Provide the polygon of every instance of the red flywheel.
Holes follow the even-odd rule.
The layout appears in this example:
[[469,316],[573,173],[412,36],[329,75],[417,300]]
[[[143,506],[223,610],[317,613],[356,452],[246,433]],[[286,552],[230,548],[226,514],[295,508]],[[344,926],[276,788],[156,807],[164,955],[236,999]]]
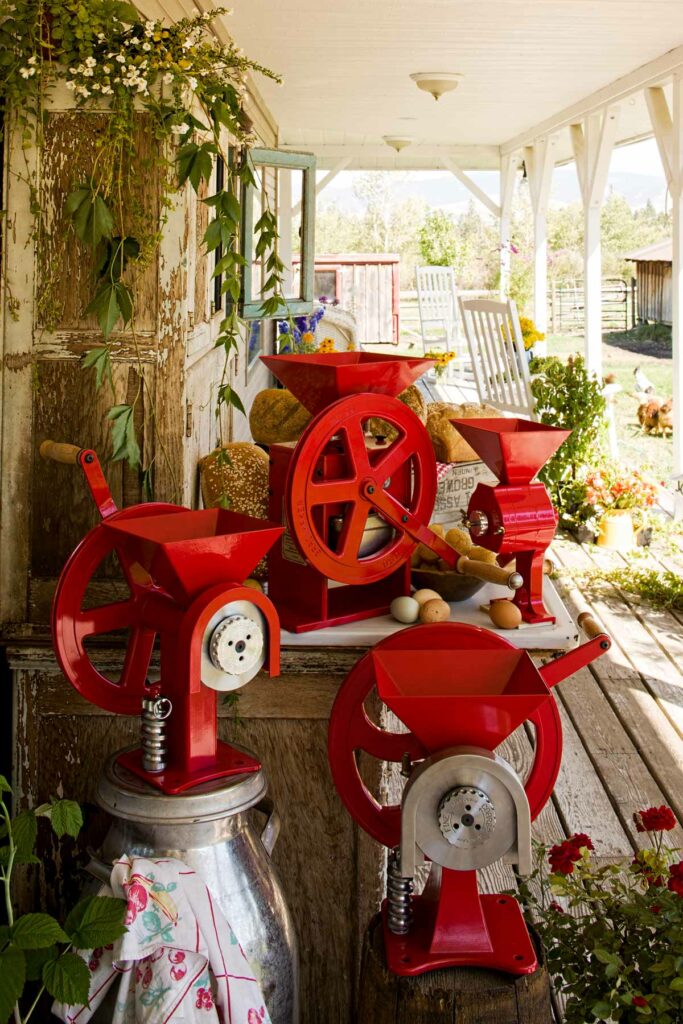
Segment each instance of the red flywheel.
[[[389,847],[399,845],[401,805],[381,806],[363,782],[356,755],[361,752],[384,762],[402,762],[406,754],[412,762],[425,758],[428,753],[413,734],[387,731],[374,724],[364,705],[376,686],[371,650],[355,665],[340,688],[331,713],[328,738],[328,754],[332,775],[341,799],[352,816],[373,838]],[[562,747],[561,721],[555,699],[551,694],[529,718],[535,729],[534,761],[525,783],[532,820],[536,818],[550,797],[559,771]],[[439,623],[413,627],[388,636],[373,648],[375,652],[383,650],[414,650],[418,631],[420,645],[427,659],[431,650],[453,650],[453,673],[457,672],[458,648],[478,646],[482,650],[515,648],[508,641],[487,630],[456,623]]]
[[[142,566],[127,559],[121,552],[117,554],[130,594],[125,600],[92,607],[84,607],[87,589],[100,565],[115,549],[113,536],[102,523],[92,529],[72,553],[61,574],[52,604],[52,631],[55,653],[65,676],[86,699],[108,711],[128,715],[139,713],[141,699],[148,690],[147,677],[156,634],[153,630],[140,625],[139,607],[142,601],[152,592],[158,592],[159,587]],[[129,636],[123,665],[119,679],[111,678],[95,666],[85,645],[86,639],[121,629],[129,629]],[[166,503],[147,503],[124,509],[109,516],[106,523],[131,517],[139,518],[155,515],[187,511],[181,507]]]
[[[428,433],[416,415],[398,399],[378,394],[366,393],[338,400],[311,420],[300,439],[290,465],[285,491],[286,514],[292,536],[303,557],[325,577],[347,584],[371,583],[383,579],[405,562],[417,544],[406,531],[396,531],[384,546],[367,557],[359,557],[360,544],[373,505],[366,486],[378,491],[391,486],[392,477],[401,472],[411,482],[404,509],[428,524],[436,496],[436,477],[433,448]],[[334,547],[319,525],[325,520],[317,515],[321,506],[344,504],[346,511],[341,535]],[[396,434],[387,446],[374,449],[367,446],[364,425],[375,417],[388,424]],[[320,479],[321,458],[332,441],[345,458],[345,470],[338,479]]]

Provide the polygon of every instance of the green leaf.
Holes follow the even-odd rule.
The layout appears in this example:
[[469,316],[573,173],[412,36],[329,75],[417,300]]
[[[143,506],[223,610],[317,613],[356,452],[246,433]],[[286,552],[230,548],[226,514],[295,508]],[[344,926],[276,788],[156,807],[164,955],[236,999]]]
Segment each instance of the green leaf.
[[140,452],[135,433],[135,427],[133,411],[133,407],[129,405],[118,405],[109,410],[108,418],[113,421],[112,431],[113,461],[126,460],[132,468],[140,464]]
[[91,195],[91,189],[87,186],[81,186],[67,196],[65,203],[65,211],[69,216],[73,216],[79,208]]
[[105,376],[113,389],[113,382],[111,358],[110,351],[108,346],[99,346],[87,352],[84,357],[82,364],[84,368],[89,368],[94,367],[96,374],[96,388],[98,389],[102,386]]
[[210,222],[204,234],[203,239],[207,252],[213,251],[221,244],[222,238],[222,225],[221,220],[217,217]]
[[179,186],[182,186],[188,179],[196,192],[202,180],[210,181],[213,164],[212,156],[216,151],[215,145],[208,143],[199,146],[194,143],[189,143],[179,149],[178,158],[178,164]]
[[232,221],[236,225],[240,224],[241,214],[241,207],[239,202],[234,193],[227,191],[224,194],[224,198],[222,204],[223,211]]
[[53,945],[42,949],[32,950],[26,950],[24,954],[26,965],[26,980],[31,981],[41,980],[43,967],[47,961],[55,958],[58,954],[57,946]]
[[0,793],[4,792],[11,793],[12,791],[11,787],[8,781],[5,776],[0,774]]
[[118,302],[118,295],[115,284],[110,282],[102,286],[85,309],[85,315],[95,315],[105,338],[109,337],[121,313]]
[[129,288],[121,282],[117,282],[115,286],[119,310],[124,326],[128,325],[132,319],[133,315],[133,301],[132,294]]
[[55,802],[45,814],[50,820],[55,834],[60,837],[66,834],[76,838],[83,824],[83,818],[80,806],[75,801],[63,799]]
[[134,25],[140,23],[140,17],[139,13],[134,5],[120,0],[115,5],[114,13],[117,18],[124,23]]
[[593,950],[595,957],[603,964],[619,964],[619,958],[614,954],[602,948],[597,948]]
[[12,929],[12,940],[20,949],[37,949],[44,948],[58,942],[68,942],[69,938],[55,919],[46,913],[31,913],[22,916],[17,920]]
[[31,810],[27,810],[20,813],[12,822],[12,836],[16,847],[15,863],[36,863],[37,859],[34,855],[34,849],[37,833],[37,824],[35,813]]
[[49,994],[59,1001],[69,1005],[79,1005],[88,1003],[90,982],[90,973],[83,959],[75,953],[67,952],[58,958],[47,962],[43,967],[42,979]]
[[12,1013],[13,1008],[23,991],[25,980],[25,961],[23,951],[12,944],[0,953],[0,1021],[6,1022]]
[[96,250],[102,239],[111,238],[114,225],[113,216],[105,200],[97,193],[92,185],[82,185],[68,196],[65,205],[66,213],[72,217],[74,228],[79,239],[85,244]]
[[123,922],[126,909],[126,901],[115,897],[97,896],[84,898],[74,908],[68,916],[64,926],[76,948],[87,949],[108,945],[125,933],[127,929]]
[[608,1018],[611,1014],[611,1008],[610,1004],[604,1001],[598,1001],[591,1008],[592,1012],[596,1018]]
[[683,991],[683,977],[675,977],[669,984],[669,988],[674,991]]

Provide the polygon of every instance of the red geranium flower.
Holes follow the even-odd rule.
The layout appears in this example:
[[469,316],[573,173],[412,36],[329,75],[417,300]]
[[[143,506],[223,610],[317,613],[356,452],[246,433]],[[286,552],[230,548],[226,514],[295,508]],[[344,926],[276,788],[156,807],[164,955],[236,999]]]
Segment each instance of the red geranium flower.
[[645,997],[641,996],[634,996],[632,999],[632,1005],[639,1007],[645,1007],[649,1006],[648,1001]]
[[674,829],[677,823],[674,814],[668,806],[663,805],[659,807],[652,807],[635,813],[633,817],[636,828],[639,833],[648,832],[669,831]]
[[571,843],[576,849],[586,848],[589,850],[594,850],[594,846],[589,836],[584,833],[579,833],[571,836],[567,842]]
[[670,891],[674,892],[683,898],[683,861],[680,862],[671,866],[670,871],[670,876],[668,880],[667,885]]

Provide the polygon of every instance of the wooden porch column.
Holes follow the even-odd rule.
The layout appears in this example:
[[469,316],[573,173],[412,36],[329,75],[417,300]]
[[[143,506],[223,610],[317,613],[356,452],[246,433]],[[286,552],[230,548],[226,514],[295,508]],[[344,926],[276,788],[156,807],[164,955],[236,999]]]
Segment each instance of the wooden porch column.
[[681,350],[683,339],[683,73],[680,69],[673,76],[673,138],[671,167],[672,173],[671,191],[673,227],[672,240],[672,340],[673,372],[673,475],[680,483],[683,478],[683,354]]
[[511,261],[511,244],[510,231],[511,211],[517,180],[517,173],[519,165],[519,158],[513,154],[501,156],[500,169],[500,211],[499,228],[500,250],[500,274],[499,289],[501,301],[508,297]]
[[547,333],[547,281],[548,277],[547,264],[547,211],[555,159],[554,152],[554,138],[544,138],[525,148],[525,159],[534,223],[534,318],[536,326],[542,333]]
[[610,107],[602,115],[594,114],[587,117],[583,124],[574,124],[570,126],[572,144],[584,208],[584,295],[585,357],[588,371],[599,377],[602,372],[602,326],[600,217],[611,154],[617,130],[618,107]]

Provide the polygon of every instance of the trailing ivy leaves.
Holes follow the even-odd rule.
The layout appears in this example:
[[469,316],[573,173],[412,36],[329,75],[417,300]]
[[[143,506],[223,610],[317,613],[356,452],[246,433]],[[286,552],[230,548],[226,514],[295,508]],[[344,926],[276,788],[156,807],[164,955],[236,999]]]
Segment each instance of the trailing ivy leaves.
[[71,217],[76,234],[83,243],[96,250],[102,240],[112,238],[114,223],[111,211],[103,198],[99,193],[93,180],[80,185],[68,195],[65,205],[65,211]]
[[105,340],[109,338],[117,322],[121,318],[125,327],[132,320],[133,312],[133,302],[131,290],[121,281],[113,282],[109,281],[102,285],[86,308],[84,313],[96,315]]
[[96,376],[96,388],[98,389],[102,386],[105,376],[113,391],[113,381],[110,349],[106,346],[99,346],[87,352],[84,357],[82,362],[83,368],[94,368]]
[[140,465],[140,451],[136,436],[134,417],[134,406],[127,404],[119,404],[110,409],[107,415],[108,419],[112,421],[112,444],[113,448],[112,461],[118,461],[125,459],[132,468]]
[[200,144],[189,142],[180,148],[177,158],[178,168],[178,183],[180,188],[188,179],[194,190],[198,191],[201,181],[204,180],[208,182],[211,176],[213,164],[213,158],[217,152],[216,144],[207,142]]
[[71,800],[63,799],[61,800],[53,800],[49,805],[42,805],[36,809],[35,814],[48,818],[56,835],[61,838],[66,834],[75,838],[79,833],[83,825],[83,817],[81,809],[78,803]]

